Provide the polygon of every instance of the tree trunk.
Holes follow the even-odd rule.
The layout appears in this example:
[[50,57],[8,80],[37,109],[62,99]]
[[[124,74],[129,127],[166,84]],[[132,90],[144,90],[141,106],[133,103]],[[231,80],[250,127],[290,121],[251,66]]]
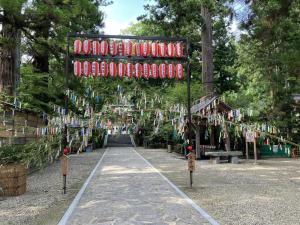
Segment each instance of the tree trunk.
[[212,27],[211,23],[212,23],[211,15],[209,10],[206,6],[202,5],[201,8],[201,14],[204,21],[204,23],[202,26],[201,36],[202,42],[202,82],[204,86],[204,90],[206,95],[209,95],[213,93],[213,60],[212,39]]
[[[20,48],[19,48],[21,37],[21,32],[12,25],[8,23],[2,22],[2,28],[1,35],[0,35],[4,42],[4,44],[0,45],[0,93],[5,91],[9,94],[12,95],[15,89],[16,84],[19,79],[20,55]],[[9,13],[4,12],[4,18]]]

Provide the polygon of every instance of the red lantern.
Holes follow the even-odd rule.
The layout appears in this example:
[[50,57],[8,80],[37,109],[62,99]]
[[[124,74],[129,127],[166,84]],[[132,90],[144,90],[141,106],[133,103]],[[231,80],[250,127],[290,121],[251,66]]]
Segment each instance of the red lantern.
[[118,66],[118,74],[120,78],[124,78],[123,77],[125,74],[125,70],[126,68],[124,63],[119,63]]
[[177,58],[178,57],[182,57],[183,55],[183,47],[181,42],[177,42],[175,46],[175,50]]
[[118,55],[120,56],[124,56],[125,51],[124,46],[124,42],[122,41],[121,40],[118,44]]
[[135,56],[140,57],[142,55],[141,52],[141,44],[140,43],[136,43],[134,44]]
[[68,147],[64,147],[63,153],[64,155],[68,155],[70,151]]
[[100,47],[100,51],[101,55],[105,56],[106,54],[107,56],[108,50],[108,45],[107,41],[103,40],[104,41],[101,41]]
[[100,53],[100,45],[99,41],[93,41],[92,44],[92,54],[95,55],[99,55]]
[[159,75],[161,79],[165,79],[167,74],[167,68],[166,64],[162,63],[164,64],[160,64],[159,69]]
[[97,62],[92,62],[91,67],[91,72],[93,77],[95,77],[99,76],[99,63]]
[[168,77],[169,79],[173,79],[175,76],[175,66],[173,64],[169,64],[168,67]]
[[109,71],[110,77],[116,77],[117,73],[117,68],[116,63],[112,62],[110,62],[109,65]]
[[80,61],[75,61],[74,64],[74,75],[80,77],[82,73],[82,65]]
[[83,74],[85,77],[89,77],[91,73],[91,66],[90,62],[86,61],[84,61],[83,64]]
[[139,79],[141,77],[142,73],[142,65],[138,63],[136,64],[135,65],[135,78]]
[[183,78],[184,74],[183,68],[182,64],[177,64],[176,67],[176,79],[181,80]]
[[160,43],[159,46],[159,56],[162,57],[166,57],[167,55],[167,45],[164,43]]
[[74,43],[74,54],[80,54],[82,49],[82,44],[81,40],[75,40]]
[[190,152],[194,151],[193,150],[193,148],[190,144],[188,147],[187,145],[187,150]]
[[90,54],[91,50],[91,44],[90,40],[84,40],[83,43],[82,49],[83,47],[83,53],[86,54]]
[[145,42],[141,44],[141,48],[142,56],[147,57],[151,54],[150,53],[151,48],[150,50],[151,47],[149,43],[150,42]]
[[151,53],[153,57],[157,57],[159,54],[159,47],[157,42],[155,42],[151,44]]
[[174,57],[175,54],[174,45],[172,42],[168,44],[167,47],[167,52],[169,57]]
[[146,63],[144,63],[143,66],[143,76],[146,80],[147,79],[150,77],[150,65]]
[[110,40],[110,50],[109,48],[110,52],[110,55],[113,56],[117,55],[117,46],[116,42],[112,40],[111,42]]
[[107,77],[108,75],[108,66],[106,62],[101,62],[100,65],[100,76],[103,77]]
[[152,64],[151,67],[151,76],[153,79],[157,79],[159,75],[159,68],[157,64]]
[[126,76],[129,78],[131,78],[133,73],[133,64],[131,63],[127,63],[126,66]]
[[130,56],[132,56],[132,43],[133,42],[129,41],[125,43],[125,55]]

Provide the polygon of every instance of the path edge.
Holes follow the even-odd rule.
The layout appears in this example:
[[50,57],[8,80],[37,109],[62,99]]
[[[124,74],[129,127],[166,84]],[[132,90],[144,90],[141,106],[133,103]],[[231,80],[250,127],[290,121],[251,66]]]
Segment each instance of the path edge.
[[103,154],[96,165],[91,173],[84,183],[79,191],[76,195],[72,202],[63,216],[60,220],[57,225],[65,225],[68,221],[68,220],[71,216],[79,202],[84,192],[98,168],[102,162],[105,155],[107,151],[106,152],[106,148]]
[[133,148],[133,151],[141,158],[152,168],[170,185],[173,189],[189,203],[198,213],[202,216],[212,225],[221,225],[215,220],[198,205],[182,191],[173,183],[157,169],[146,159],[139,153],[137,152],[135,148]]

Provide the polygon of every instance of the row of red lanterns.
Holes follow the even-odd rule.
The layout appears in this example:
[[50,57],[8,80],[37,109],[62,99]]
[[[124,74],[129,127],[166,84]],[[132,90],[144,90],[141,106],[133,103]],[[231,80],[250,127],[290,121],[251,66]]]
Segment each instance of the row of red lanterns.
[[117,42],[113,40],[109,41],[103,40],[102,41],[94,40],[95,41],[87,40],[82,41],[78,39],[74,41],[74,54],[96,55],[100,55],[104,56],[108,55],[115,56],[125,56],[132,57],[130,56],[143,57],[183,57],[183,45],[181,42],[173,43],[171,42],[167,44],[163,42],[159,43],[155,42],[152,43],[148,42],[140,42],[134,43],[130,41],[125,42],[121,41]]
[[129,78],[133,77],[138,78],[142,77],[146,79],[151,78],[155,79],[159,78],[163,79],[167,78],[171,79],[175,78],[179,80],[183,78],[184,74],[184,70],[182,64],[167,64],[163,63],[159,65],[155,64],[150,64],[152,65],[146,63],[142,64],[138,63],[135,64],[131,63],[119,63],[117,64],[113,62],[108,63],[103,61],[102,63],[96,62],[90,62],[86,61],[82,62],[78,61],[74,61],[74,75],[78,77],[84,76],[85,77],[93,76],[94,77],[118,77],[122,78],[125,76]]

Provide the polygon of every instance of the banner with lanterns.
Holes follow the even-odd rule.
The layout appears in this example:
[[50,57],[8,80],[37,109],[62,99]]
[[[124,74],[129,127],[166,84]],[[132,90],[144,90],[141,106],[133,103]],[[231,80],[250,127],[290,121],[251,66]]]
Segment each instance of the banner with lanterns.
[[148,59],[154,61],[159,59],[162,60],[171,60],[173,59],[178,60],[184,57],[184,52],[183,43],[179,41],[175,43],[171,42],[167,43],[154,41],[155,42],[141,41],[133,43],[132,41],[96,40],[84,39],[86,40],[75,39],[74,44],[73,53],[75,57],[84,56],[84,58],[110,57],[113,60],[118,58],[116,57],[124,57],[117,63],[108,60],[94,61],[91,62],[86,60],[81,61],[76,59],[73,63],[74,69],[74,75],[77,77],[93,77],[95,78],[100,77],[121,78],[125,77],[129,78],[160,79],[174,79],[181,80],[184,76],[184,69],[182,63],[162,63],[158,64],[154,63],[136,63],[130,62],[134,59]]

